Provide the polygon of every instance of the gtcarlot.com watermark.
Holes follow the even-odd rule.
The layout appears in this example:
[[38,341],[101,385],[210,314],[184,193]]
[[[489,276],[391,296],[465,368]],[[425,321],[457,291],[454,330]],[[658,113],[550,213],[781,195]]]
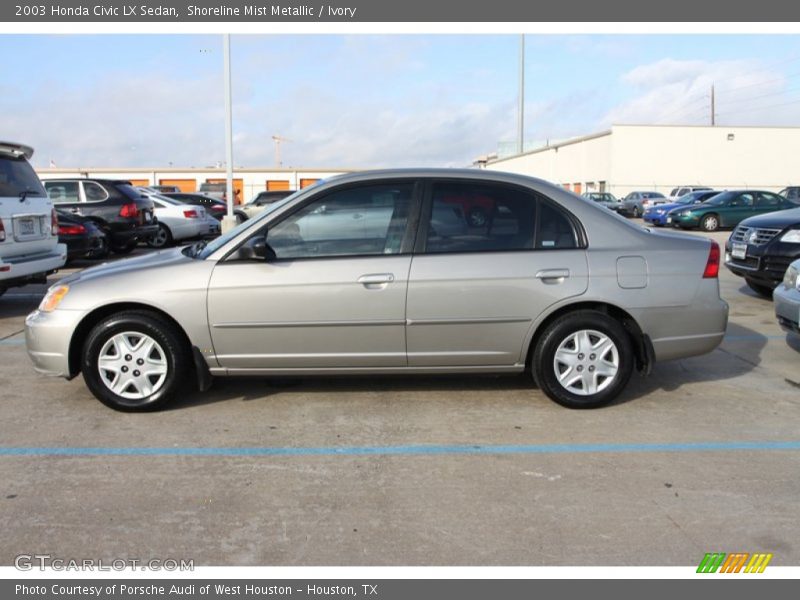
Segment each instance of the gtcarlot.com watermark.
[[146,560],[134,558],[104,560],[100,559],[67,559],[53,556],[49,554],[20,554],[15,557],[14,562],[15,568],[22,571],[41,570],[66,571],[123,571],[127,570],[142,571],[194,571],[194,560],[165,558],[167,559],[154,558]]

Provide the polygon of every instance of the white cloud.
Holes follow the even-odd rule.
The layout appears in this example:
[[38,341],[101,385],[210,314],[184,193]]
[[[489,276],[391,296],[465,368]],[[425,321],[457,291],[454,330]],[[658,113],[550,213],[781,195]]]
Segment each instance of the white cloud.
[[[733,125],[792,125],[800,123],[800,103],[791,105],[799,97],[794,95],[788,78],[779,70],[765,67],[754,61],[682,61],[664,59],[653,63],[639,66],[622,75],[620,83],[634,88],[634,97],[610,110],[601,119],[603,128],[615,123],[658,124],[709,124],[711,117],[711,86],[715,85],[717,123]],[[773,106],[785,103],[783,107]]]

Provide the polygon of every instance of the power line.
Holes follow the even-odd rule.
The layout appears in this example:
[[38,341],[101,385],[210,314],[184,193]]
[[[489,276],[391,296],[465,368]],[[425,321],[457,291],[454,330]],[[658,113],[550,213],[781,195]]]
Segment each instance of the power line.
[[800,99],[793,101],[770,105],[750,108],[741,110],[722,113],[719,113],[718,116],[725,116],[734,114],[738,114],[763,110],[785,106],[792,105],[800,103]]

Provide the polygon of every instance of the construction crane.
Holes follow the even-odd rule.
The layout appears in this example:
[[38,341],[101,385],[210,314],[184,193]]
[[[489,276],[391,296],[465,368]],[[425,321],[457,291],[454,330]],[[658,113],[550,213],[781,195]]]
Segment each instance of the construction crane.
[[282,168],[281,151],[281,143],[285,142],[289,142],[293,141],[287,138],[278,135],[272,135],[272,138],[275,143],[275,161],[278,168]]

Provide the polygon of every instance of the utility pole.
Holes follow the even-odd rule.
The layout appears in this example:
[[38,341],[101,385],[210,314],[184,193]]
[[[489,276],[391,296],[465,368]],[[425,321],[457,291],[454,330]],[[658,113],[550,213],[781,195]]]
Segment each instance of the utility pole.
[[713,84],[711,86],[711,126],[715,126],[715,88]]
[[282,142],[289,142],[293,141],[287,138],[278,135],[273,135],[272,138],[275,143],[275,161],[277,169],[282,167],[281,153],[280,146]]
[[518,96],[519,100],[518,113],[518,125],[517,148],[517,153],[522,155],[524,144],[524,97],[525,75],[525,34],[520,34],[519,61],[519,92]]
[[226,186],[227,212],[222,222],[221,228],[224,233],[236,226],[236,220],[233,214],[233,203],[234,199],[233,186],[233,153],[232,130],[232,102],[231,79],[230,40],[230,34],[223,34],[224,58],[224,80],[225,100],[226,156]]

